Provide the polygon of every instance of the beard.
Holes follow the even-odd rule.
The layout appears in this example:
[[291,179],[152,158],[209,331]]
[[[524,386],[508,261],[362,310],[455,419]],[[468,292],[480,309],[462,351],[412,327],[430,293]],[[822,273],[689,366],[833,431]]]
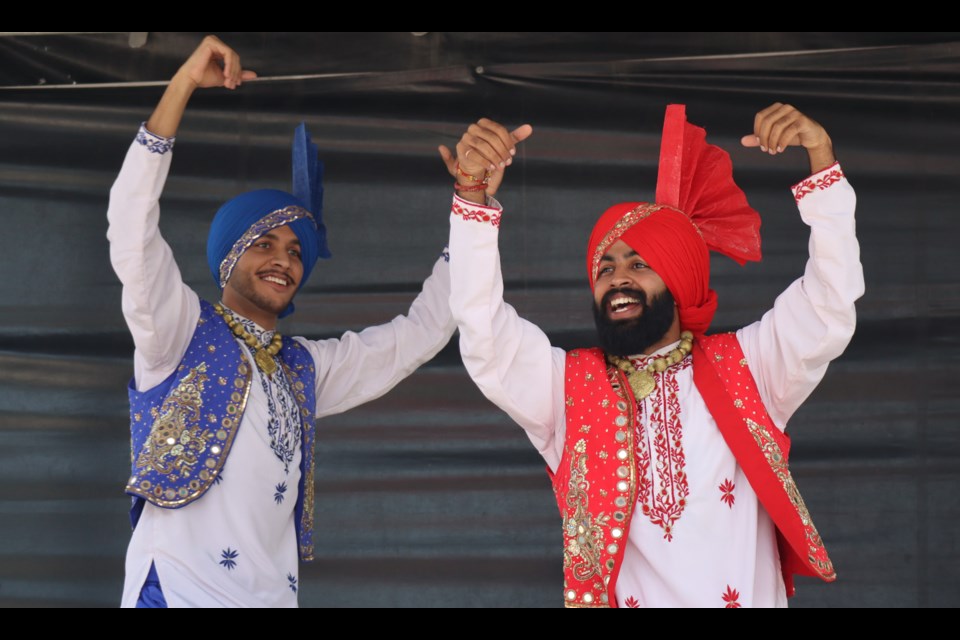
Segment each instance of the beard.
[[256,290],[254,280],[257,276],[241,271],[235,270],[226,286],[233,288],[238,295],[254,306],[273,315],[278,316],[284,311],[292,300],[292,297],[284,302],[267,297]]
[[[661,340],[673,325],[674,317],[675,299],[667,289],[648,300],[644,291],[630,289],[620,289],[610,291],[604,295],[600,303],[594,302],[593,309],[600,347],[608,354],[624,357],[646,353],[647,349]],[[638,299],[642,308],[642,315],[624,320],[612,320],[606,312],[607,304],[615,295],[622,294]]]

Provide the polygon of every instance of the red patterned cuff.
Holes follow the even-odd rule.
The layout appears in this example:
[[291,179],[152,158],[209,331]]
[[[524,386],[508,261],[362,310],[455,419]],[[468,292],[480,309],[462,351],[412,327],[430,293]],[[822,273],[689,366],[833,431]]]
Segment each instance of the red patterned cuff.
[[454,195],[451,211],[452,215],[458,216],[467,221],[473,221],[489,224],[496,228],[499,227],[502,215],[502,210],[496,207],[485,206],[470,202]]
[[791,187],[796,202],[798,203],[806,196],[817,191],[824,191],[834,184],[846,178],[838,161],[828,167]]

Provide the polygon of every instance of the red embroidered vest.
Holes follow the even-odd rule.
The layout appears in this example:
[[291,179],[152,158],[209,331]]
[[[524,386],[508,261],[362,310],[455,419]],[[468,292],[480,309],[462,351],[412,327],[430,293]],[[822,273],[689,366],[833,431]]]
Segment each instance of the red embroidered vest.
[[[563,455],[552,481],[563,521],[564,541],[564,603],[569,607],[616,607],[615,588],[637,499],[637,471],[635,451],[636,404],[624,373],[606,363],[602,350],[596,349],[569,351],[566,360],[566,438]],[[774,425],[762,403],[759,391],[734,333],[699,338],[692,349],[694,381],[725,440],[751,484],[759,500],[777,527],[781,566],[788,595],[793,595],[793,574],[817,576],[828,582],[836,579],[835,571],[787,466],[789,439]],[[583,423],[612,427],[579,429]]]

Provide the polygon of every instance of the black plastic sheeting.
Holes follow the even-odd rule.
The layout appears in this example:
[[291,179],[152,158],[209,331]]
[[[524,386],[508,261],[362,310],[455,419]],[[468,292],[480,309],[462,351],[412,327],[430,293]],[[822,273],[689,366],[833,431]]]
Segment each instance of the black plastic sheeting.
[[[445,242],[451,182],[436,155],[437,144],[454,145],[466,124],[482,116],[535,127],[499,194],[507,209],[500,239],[508,300],[563,347],[592,345],[590,298],[582,267],[586,237],[598,213],[615,201],[652,198],[662,112],[668,102],[686,102],[689,117],[732,154],[738,180],[763,218],[764,262],[741,269],[722,257],[713,263],[721,307],[713,329],[731,329],[756,319],[804,268],[807,235],[787,187],[807,175],[802,151],[774,159],[737,147],[757,110],[776,100],[792,102],[826,125],[858,197],[858,228],[867,283],[854,342],[791,423],[793,471],[840,574],[833,586],[801,579],[792,606],[955,606],[960,603],[960,401],[955,385],[960,373],[959,159],[960,35],[949,33],[766,33],[261,33],[220,34],[263,79],[233,92],[214,90],[196,94],[181,128],[161,223],[187,282],[208,297],[215,294],[203,256],[208,221],[220,202],[241,190],[288,185],[289,141],[295,124],[306,120],[327,164],[326,210],[333,260],[318,267],[284,332],[322,338],[389,319],[406,308]],[[132,372],[132,347],[120,311],[120,287],[109,265],[105,214],[108,191],[138,124],[147,118],[169,77],[203,35],[150,33],[145,47],[132,50],[124,33],[0,38],[0,213],[5,237],[0,307],[0,605],[117,605],[129,532],[123,488],[129,456],[125,384]],[[317,562],[301,567],[302,606],[561,606],[561,529],[542,463],[518,427],[480,396],[461,367],[455,339],[440,356],[383,399],[318,425]]]

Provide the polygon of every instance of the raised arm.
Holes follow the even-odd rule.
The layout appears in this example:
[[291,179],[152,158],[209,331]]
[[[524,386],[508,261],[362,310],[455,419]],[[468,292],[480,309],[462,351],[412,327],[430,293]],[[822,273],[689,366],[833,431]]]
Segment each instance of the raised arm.
[[420,293],[414,301],[406,315],[398,316],[386,324],[370,327],[360,332],[347,332],[341,338],[317,341],[301,340],[302,344],[310,350],[317,365],[317,417],[337,414],[381,396],[435,355],[446,345],[456,328],[449,307],[450,283],[448,262],[445,254],[435,264]]
[[458,194],[454,197],[450,221],[451,289],[450,305],[460,330],[460,348],[464,363],[471,377],[485,395],[526,430],[527,434],[552,469],[556,469],[562,452],[564,420],[564,351],[551,347],[547,337],[538,327],[520,318],[512,307],[503,301],[503,285],[498,248],[498,237],[502,212],[499,204],[492,198],[515,154],[516,144],[530,136],[533,130],[526,125],[512,132],[489,120],[484,119],[471,126],[458,143],[456,157],[445,146],[439,149],[451,175],[455,177]]
[[108,214],[111,264],[123,284],[122,303],[124,316],[133,337],[136,348],[134,360],[136,386],[140,391],[152,388],[172,373],[185,352],[199,316],[199,302],[195,293],[184,284],[170,249],[159,233],[159,200],[169,170],[175,134],[190,97],[196,88],[219,86],[235,89],[243,80],[255,77],[254,72],[242,71],[237,54],[215,37],[208,36],[174,76],[149,121],[141,129],[127,154],[121,171],[111,190]]
[[175,136],[188,102],[194,91],[199,88],[223,87],[232,90],[238,88],[244,80],[256,79],[256,73],[242,68],[238,54],[215,36],[207,36],[175,74],[147,124],[147,129],[160,136],[167,137]]
[[753,134],[743,138],[743,144],[773,155],[781,153],[789,146],[803,146],[807,151],[812,175],[792,188],[803,221],[810,226],[809,257],[803,277],[792,283],[777,299],[772,309],[758,322],[739,331],[738,336],[765,403],[776,424],[783,430],[792,415],[822,379],[830,361],[842,353],[852,337],[856,322],[854,302],[863,294],[864,284],[854,220],[856,197],[834,155],[831,139],[823,127],[791,106],[777,103],[757,114]]

